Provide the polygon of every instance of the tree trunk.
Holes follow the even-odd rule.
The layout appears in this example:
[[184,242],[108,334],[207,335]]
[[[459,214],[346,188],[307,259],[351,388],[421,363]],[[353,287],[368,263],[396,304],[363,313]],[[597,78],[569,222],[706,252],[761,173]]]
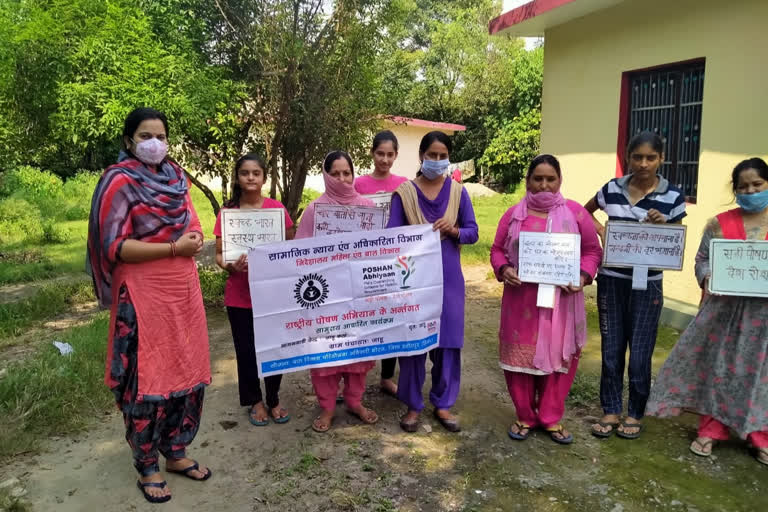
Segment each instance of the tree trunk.
[[220,208],[220,204],[216,198],[215,194],[208,187],[189,172],[187,170],[186,174],[188,178],[195,186],[201,190],[208,199],[214,211],[214,215],[218,215]]

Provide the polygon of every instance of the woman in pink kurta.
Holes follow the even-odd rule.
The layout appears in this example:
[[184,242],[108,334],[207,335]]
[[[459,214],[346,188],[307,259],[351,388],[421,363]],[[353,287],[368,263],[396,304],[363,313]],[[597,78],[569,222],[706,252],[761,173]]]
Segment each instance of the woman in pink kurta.
[[[574,439],[559,422],[563,416],[566,398],[574,378],[581,350],[586,340],[586,316],[582,287],[592,282],[602,257],[602,250],[591,217],[579,203],[563,198],[559,191],[562,180],[559,162],[552,155],[541,155],[531,162],[526,179],[527,195],[501,217],[491,252],[491,262],[497,279],[504,283],[499,336],[500,344],[500,364],[504,371],[509,392],[519,417],[509,430],[511,439],[526,440],[532,428],[541,427],[548,431],[555,442],[569,445]],[[517,275],[519,235],[521,231],[579,233],[581,238],[581,282],[555,289],[554,308],[537,308],[538,284],[522,283]]]
[[[344,400],[349,412],[368,424],[375,424],[378,420],[378,414],[362,405],[362,397],[364,392],[367,372],[375,366],[374,360],[343,365],[311,369],[310,372],[314,389],[322,410],[321,414],[312,422],[312,428],[318,432],[327,432],[330,428],[334,415],[340,380],[344,379]],[[354,177],[354,169],[350,156],[344,151],[335,151],[328,154],[323,163],[323,175],[325,186],[325,193],[308,205],[302,217],[295,235],[296,239],[312,237],[314,230],[314,213],[316,204],[331,204],[351,206],[375,206],[372,201],[359,195],[353,187]]]

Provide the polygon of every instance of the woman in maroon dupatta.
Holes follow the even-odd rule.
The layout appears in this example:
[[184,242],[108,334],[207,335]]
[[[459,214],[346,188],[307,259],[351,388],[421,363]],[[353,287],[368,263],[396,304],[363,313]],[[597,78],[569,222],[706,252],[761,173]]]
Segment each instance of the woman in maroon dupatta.
[[90,213],[87,264],[100,306],[112,309],[105,378],[124,416],[127,440],[133,452],[134,464],[140,475],[137,485],[147,500],[156,503],[171,500],[171,493],[159,469],[158,451],[166,457],[166,471],[202,481],[211,477],[211,471],[186,457],[185,449],[194,438],[199,427],[205,386],[211,382],[206,318],[194,257],[202,248],[203,238],[199,221],[190,199],[187,179],[182,168],[166,157],[168,126],[165,114],[149,108],[139,108],[130,113],[125,122],[123,137],[124,148],[117,163],[107,168],[95,189]]

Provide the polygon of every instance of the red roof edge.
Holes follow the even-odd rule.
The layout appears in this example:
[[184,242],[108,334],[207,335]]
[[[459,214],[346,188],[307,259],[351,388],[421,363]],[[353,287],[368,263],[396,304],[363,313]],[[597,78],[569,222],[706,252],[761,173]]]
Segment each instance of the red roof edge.
[[576,0],[533,0],[529,2],[503,14],[489,22],[489,33],[492,35],[510,27],[516,25],[554,9],[572,2]]
[[466,126],[457,124],[432,121],[398,116],[384,116],[382,117],[397,124],[401,124],[431,128],[439,130],[462,131],[466,131]]

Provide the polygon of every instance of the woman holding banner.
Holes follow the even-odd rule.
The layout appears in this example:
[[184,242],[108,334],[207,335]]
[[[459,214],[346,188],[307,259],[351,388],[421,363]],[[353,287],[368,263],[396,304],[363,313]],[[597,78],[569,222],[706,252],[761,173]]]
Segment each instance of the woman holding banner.
[[[354,188],[358,193],[369,195],[383,192],[392,193],[402,183],[408,181],[405,177],[396,175],[391,172],[392,165],[398,156],[399,144],[395,134],[389,130],[384,130],[374,135],[371,151],[374,163],[374,170],[372,174],[355,178]],[[397,396],[397,386],[393,381],[396,365],[396,358],[388,358],[381,361],[382,366],[380,388],[382,392],[391,396]]]
[[[663,302],[662,271],[648,271],[646,289],[633,289],[633,268],[602,267],[597,278],[597,298],[600,323],[602,360],[600,398],[604,416],[590,428],[595,437],[606,438],[615,434],[627,440],[640,437],[643,426],[641,420],[644,415],[651,384],[651,364]],[[627,151],[628,175],[613,179],[604,185],[584,207],[591,215],[599,208],[607,214],[609,221],[664,223],[680,223],[686,215],[685,197],[682,191],[671,184],[658,172],[664,160],[664,145],[660,136],[652,132],[641,132],[630,140]],[[625,360],[629,347],[629,399],[626,419],[621,421]],[[598,232],[602,237],[605,228],[593,217]]]
[[128,442],[133,451],[134,465],[140,475],[137,485],[147,501],[157,503],[169,501],[172,495],[159,469],[158,451],[166,458],[166,470],[199,481],[209,479],[212,471],[186,457],[186,447],[192,442],[199,428],[205,387],[211,382],[206,318],[194,256],[202,249],[203,239],[200,223],[192,204],[184,170],[167,157],[168,122],[164,114],[153,109],[141,108],[131,112],[125,120],[123,135],[124,148],[115,164],[106,169],[94,191],[89,222],[87,266],[92,276],[96,295],[101,306],[111,308],[111,315],[105,381],[112,391],[123,414]]
[[[459,394],[461,367],[461,349],[463,345],[465,292],[459,249],[460,244],[474,244],[478,239],[478,229],[469,195],[462,185],[446,177],[452,145],[450,138],[442,132],[434,131],[423,136],[419,149],[421,168],[414,180],[401,184],[393,195],[388,227],[433,223],[434,230],[441,232],[443,273],[443,307],[440,322],[439,347],[428,352],[432,363],[432,386],[429,399],[435,407],[434,416],[450,432],[460,431],[458,419],[450,412]],[[408,411],[400,420],[401,428],[407,432],[418,431],[420,413],[423,408],[422,389],[426,375],[426,354],[399,358],[400,366],[398,396],[408,407]]]
[[[500,364],[504,371],[509,393],[514,403],[518,419],[507,432],[513,440],[526,440],[534,428],[541,427],[548,431],[552,440],[560,444],[572,444],[573,436],[559,423],[564,413],[565,401],[571,387],[578,365],[580,352],[586,341],[586,316],[582,286],[591,283],[601,261],[602,251],[595,227],[590,216],[579,203],[564,198],[559,192],[562,181],[560,165],[553,155],[540,155],[531,162],[526,178],[527,195],[502,216],[491,251],[491,262],[497,279],[504,283],[499,334]],[[519,260],[519,239],[521,231],[541,232],[576,233],[580,234],[580,282],[555,289],[554,308],[537,307],[538,284],[521,282],[517,272]]]
[[[365,361],[337,366],[311,369],[310,373],[315,393],[322,410],[321,414],[313,421],[312,428],[317,432],[327,432],[331,426],[335,410],[340,380],[344,379],[343,395],[348,411],[367,424],[375,424],[378,420],[378,416],[374,411],[363,406],[362,399],[365,389],[367,372],[375,366],[375,361]],[[307,206],[295,235],[296,239],[306,238],[314,236],[315,216],[315,205],[320,204],[328,204],[352,206],[375,206],[373,202],[357,193],[354,188],[354,168],[350,155],[343,151],[333,151],[327,155],[323,163],[323,177],[326,191]]]
[[710,220],[705,230],[696,256],[695,275],[704,293],[698,314],[681,336],[659,373],[648,403],[647,414],[663,417],[677,415],[686,410],[700,414],[698,436],[689,447],[692,452],[701,456],[709,456],[716,441],[729,439],[729,429],[733,430],[743,439],[747,439],[757,453],[757,461],[768,465],[768,320],[768,299],[757,297],[713,295],[708,292],[708,282],[712,274],[710,263],[710,240],[715,239],[752,240],[768,240],[768,164],[758,157],[738,163],[732,174],[732,186],[739,207],[722,213]]

